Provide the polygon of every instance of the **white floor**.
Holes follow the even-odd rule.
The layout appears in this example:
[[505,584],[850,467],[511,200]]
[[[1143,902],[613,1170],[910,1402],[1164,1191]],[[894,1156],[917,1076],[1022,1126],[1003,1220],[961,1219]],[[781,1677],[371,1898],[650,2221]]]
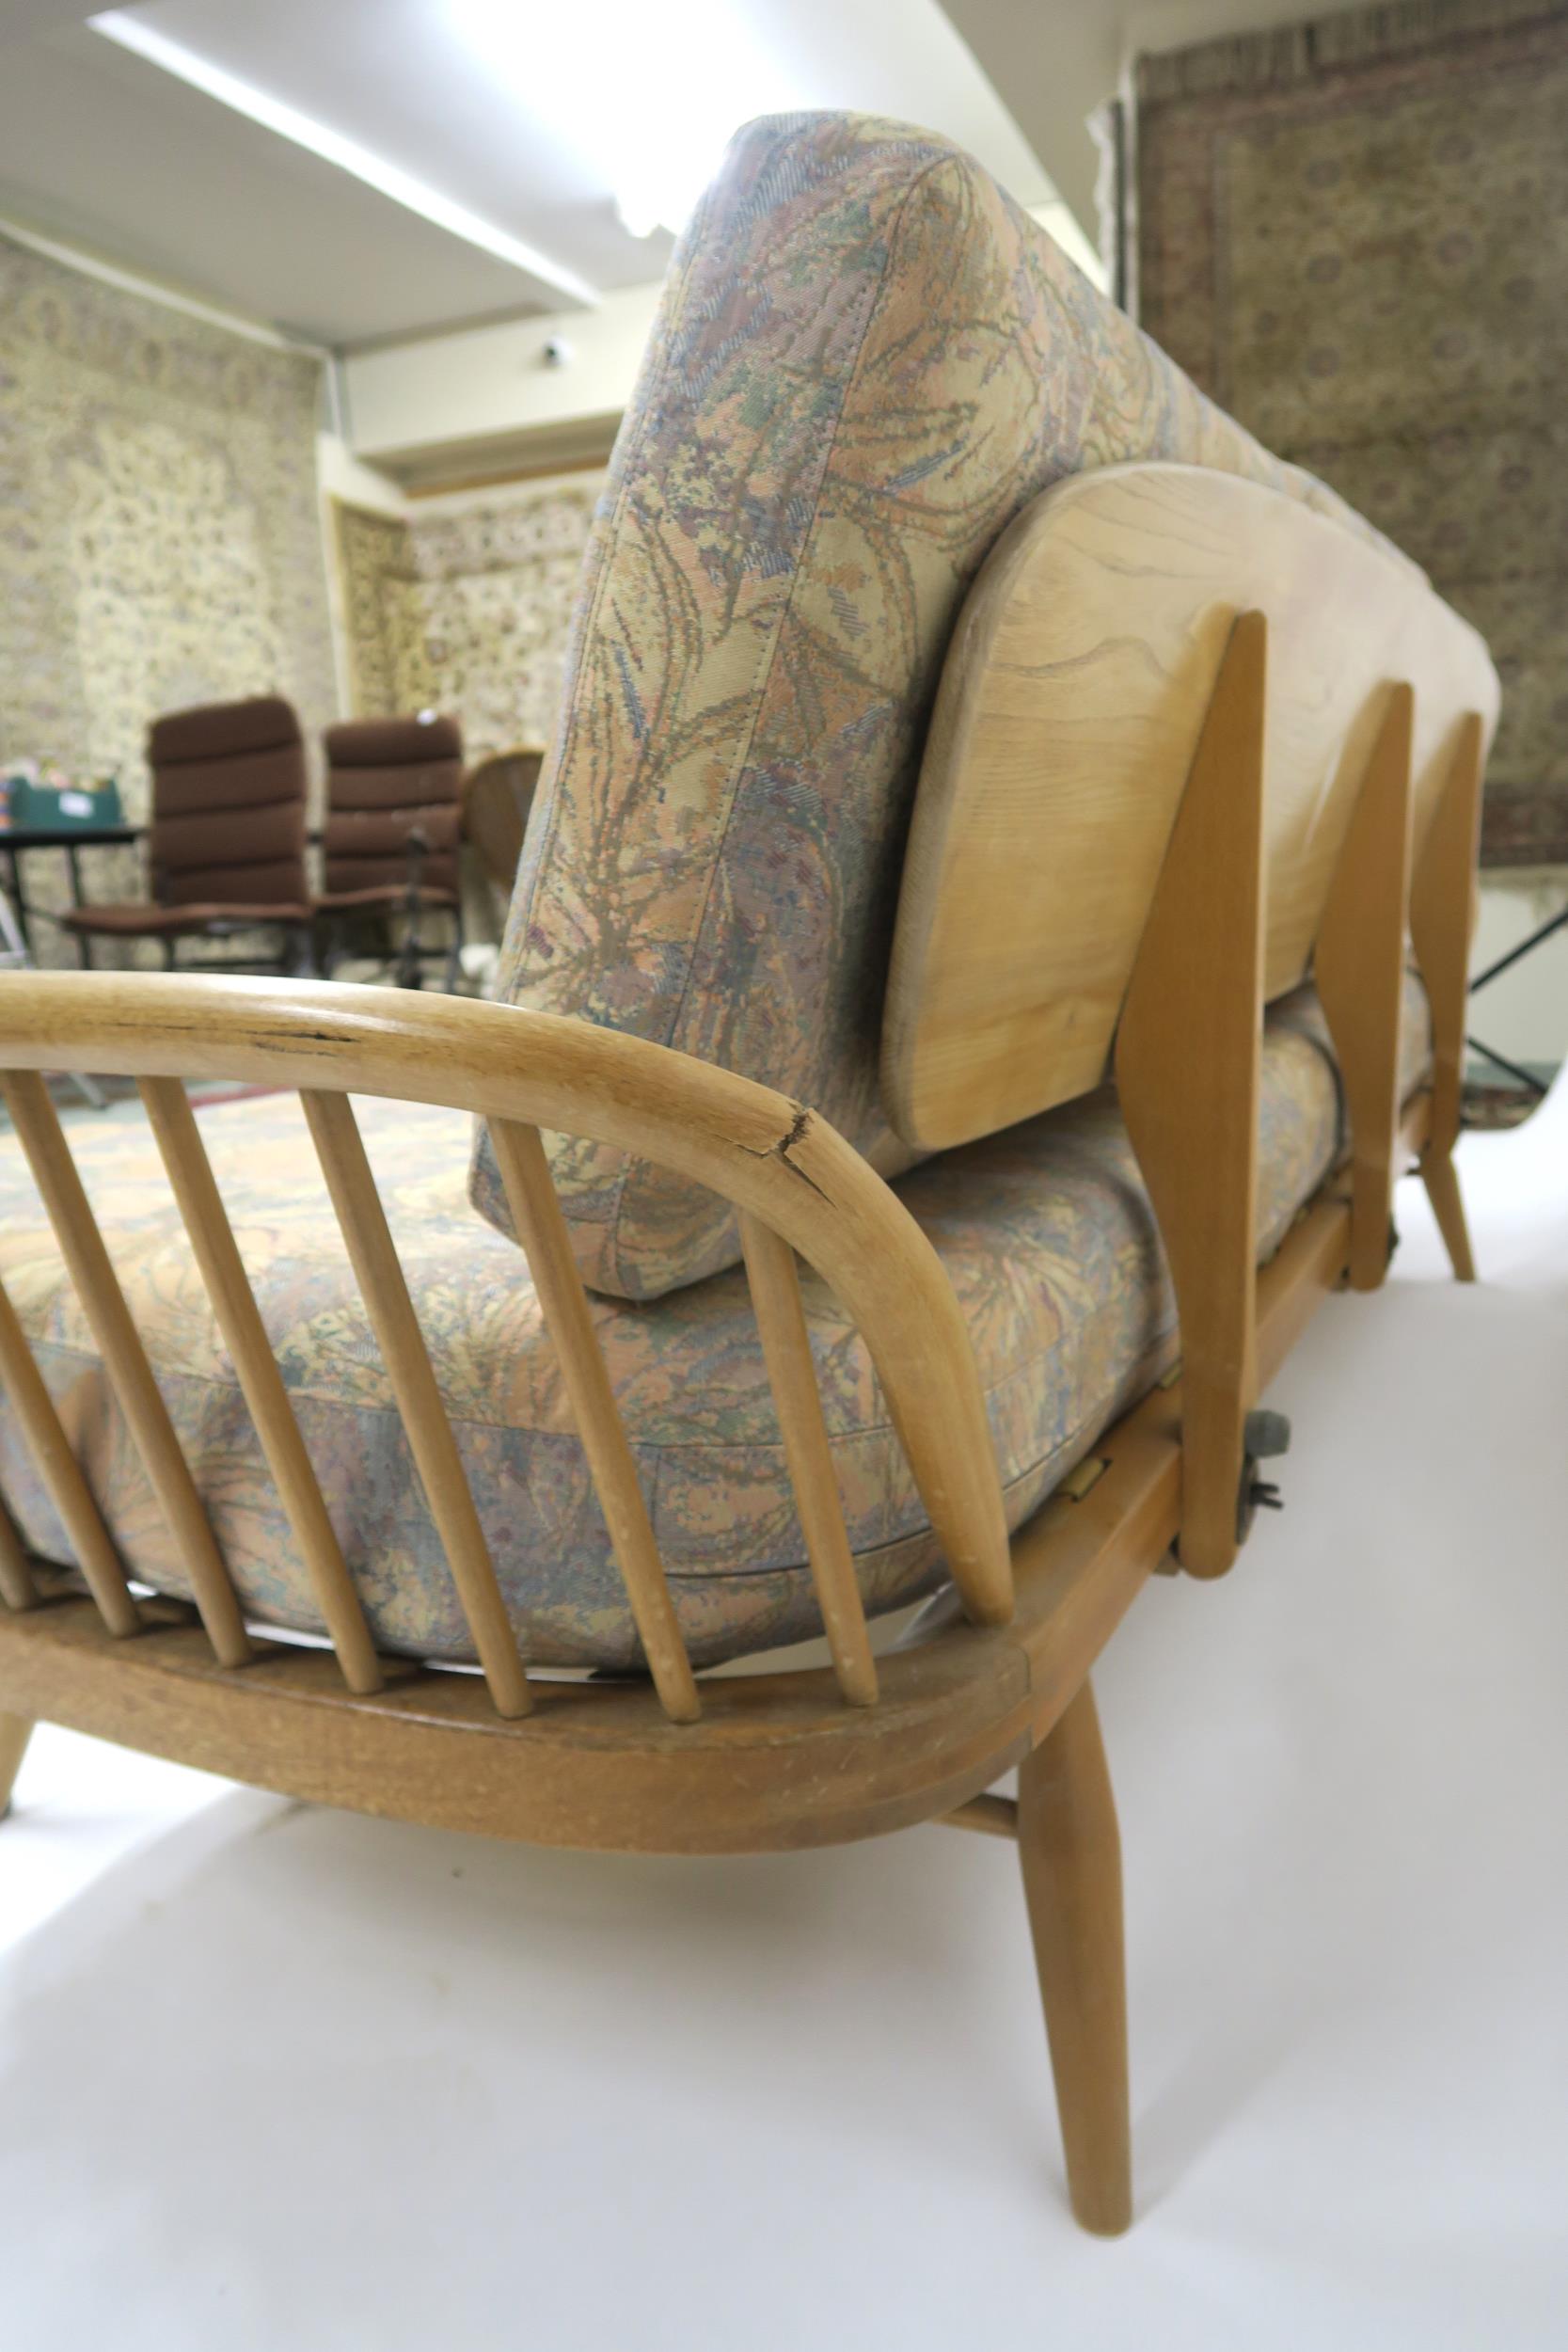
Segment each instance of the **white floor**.
[[521,1851],[309,1811],[46,1730],[34,1740],[0,1854],[0,2342],[8,2352],[238,2352],[474,2344],[623,2352],[1061,2344],[1076,2351],[1533,2351],[1568,2344],[1568,1089],[1528,1129],[1465,1142],[1464,1163],[1484,1285],[1449,1287],[1421,1199],[1405,1186],[1395,1283],[1380,1298],[1330,1301],[1274,1391],[1295,1420],[1288,1502],[1221,1588],[1157,1580],[1110,1650],[1098,1680],[1122,1810],[1129,1893],[1139,2225],[1118,2244],[1087,2241],[1069,2222],[1014,1859],[1006,1844],[928,1828],[847,1852],[743,1863],[622,1862]]

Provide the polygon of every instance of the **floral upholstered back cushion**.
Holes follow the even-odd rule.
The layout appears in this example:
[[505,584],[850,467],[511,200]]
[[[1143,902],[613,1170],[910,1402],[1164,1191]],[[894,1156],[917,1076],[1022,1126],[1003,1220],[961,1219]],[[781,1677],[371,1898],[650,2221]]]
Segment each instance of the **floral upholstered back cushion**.
[[[987,552],[1018,509],[1064,475],[1132,458],[1180,458],[1272,483],[1338,514],[1332,493],[1270,455],[1202,397],[968,155],[934,135],[872,118],[816,114],[764,119],[741,132],[679,247],[590,541],[558,729],[530,823],[502,957],[502,997],[654,1039],[762,1081],[818,1109],[886,1173],[909,1164],[879,1107],[877,1053],[904,839],[927,718],[959,601]],[[642,1299],[702,1278],[740,1255],[726,1206],[668,1171],[577,1139],[552,1137],[554,1172],[585,1281],[600,1291]],[[482,1139],[472,1197],[491,1221],[510,1230],[501,1186]]]

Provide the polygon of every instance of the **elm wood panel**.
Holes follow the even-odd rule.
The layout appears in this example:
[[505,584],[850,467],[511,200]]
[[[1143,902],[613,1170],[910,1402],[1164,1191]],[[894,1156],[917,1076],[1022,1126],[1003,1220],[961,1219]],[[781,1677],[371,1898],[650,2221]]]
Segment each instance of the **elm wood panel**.
[[884,1018],[882,1086],[891,1121],[909,1141],[937,1150],[1006,1126],[1101,1083],[1144,921],[1231,625],[1239,610],[1260,608],[1270,620],[1265,996],[1272,1000],[1305,977],[1329,884],[1392,680],[1415,685],[1415,840],[1424,841],[1464,714],[1477,712],[1488,740],[1497,717],[1497,681],[1481,639],[1403,565],[1335,522],[1256,484],[1186,466],[1116,466],[1058,485],[1023,512],[1000,540],[965,602],[944,666],[912,818]]
[[1010,1560],[991,1438],[964,1319],[940,1260],[914,1219],[860,1155],[816,1114],[770,1089],[643,1040],[521,1008],[347,984],[193,976],[15,973],[0,994],[0,1062],[22,1070],[75,1069],[135,1076],[219,1076],[261,1085],[359,1092],[462,1107],[486,1117],[579,1134],[657,1160],[758,1216],[818,1270],[863,1335],[923,1501],[968,1612],[979,1622],[1006,1623],[1012,1606]]

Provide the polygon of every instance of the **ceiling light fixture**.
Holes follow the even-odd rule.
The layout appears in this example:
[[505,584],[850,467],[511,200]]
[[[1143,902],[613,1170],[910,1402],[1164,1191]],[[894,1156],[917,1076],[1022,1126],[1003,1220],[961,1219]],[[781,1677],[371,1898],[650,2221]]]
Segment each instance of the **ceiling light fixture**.
[[429,222],[543,282],[580,306],[595,306],[601,298],[595,289],[568,267],[440,194],[397,166],[149,26],[126,11],[115,9],[89,18],[91,29],[240,114],[340,168]]
[[583,0],[548,9],[518,8],[515,0],[447,0],[448,18],[490,72],[504,76],[530,113],[568,148],[613,197],[623,225],[640,238],[661,227],[677,234],[694,209],[736,129],[758,114],[791,110],[802,103],[794,76],[758,39],[731,0]]

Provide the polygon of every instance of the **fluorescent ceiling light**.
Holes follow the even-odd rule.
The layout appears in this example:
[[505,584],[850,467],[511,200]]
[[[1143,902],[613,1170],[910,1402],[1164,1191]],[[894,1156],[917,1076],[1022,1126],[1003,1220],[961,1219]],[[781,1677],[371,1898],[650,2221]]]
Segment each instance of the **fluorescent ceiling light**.
[[436,226],[556,289],[578,304],[594,307],[600,298],[596,290],[568,267],[467,210],[353,140],[249,84],[119,9],[91,17],[90,28],[252,120],[340,168]]
[[660,226],[677,233],[693,211],[736,129],[758,114],[794,109],[802,102],[794,77],[756,37],[732,0],[567,0],[549,8],[519,8],[515,0],[446,0],[449,19],[490,72],[505,77],[531,116],[571,151],[613,196],[622,220],[633,235],[645,236]]

